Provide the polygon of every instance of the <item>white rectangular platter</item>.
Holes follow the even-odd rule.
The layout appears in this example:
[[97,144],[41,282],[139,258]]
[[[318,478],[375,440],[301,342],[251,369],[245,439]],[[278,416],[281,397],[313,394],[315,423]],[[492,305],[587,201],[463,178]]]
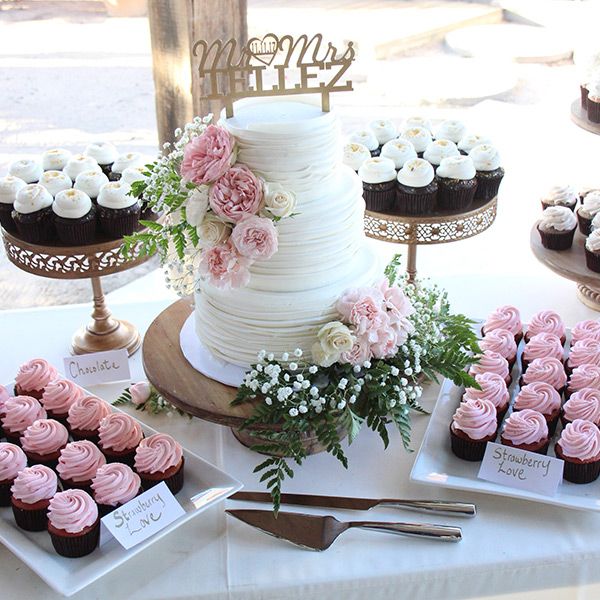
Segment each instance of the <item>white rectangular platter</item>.
[[[201,458],[184,448],[185,468],[184,487],[176,496],[185,511],[184,515],[159,532],[127,551],[113,538],[103,544],[88,556],[72,559],[62,557],[54,551],[49,535],[45,532],[27,532],[19,528],[14,521],[11,508],[0,507],[0,541],[44,580],[53,589],[66,596],[71,596],[98,579],[198,515],[214,504],[223,500],[243,487],[240,482]],[[158,432],[140,422],[145,437]],[[12,385],[8,385],[6,389],[12,389]],[[117,406],[112,410],[119,410]]]

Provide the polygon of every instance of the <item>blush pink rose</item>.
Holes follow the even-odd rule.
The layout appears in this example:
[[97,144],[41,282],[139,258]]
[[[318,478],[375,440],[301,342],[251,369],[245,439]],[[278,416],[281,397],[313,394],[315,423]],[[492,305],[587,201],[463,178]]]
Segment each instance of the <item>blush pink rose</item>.
[[213,211],[224,220],[237,223],[247,216],[256,214],[260,209],[263,193],[263,187],[259,179],[245,165],[236,165],[230,169],[215,182],[210,191],[209,202]]
[[277,230],[270,219],[252,215],[246,217],[236,224],[231,235],[231,241],[238,251],[242,256],[256,260],[260,259],[265,260],[270,258],[277,252],[278,244]]
[[344,291],[336,304],[336,310],[338,311],[345,322],[349,322],[352,310],[356,303],[367,296],[374,298],[381,307],[383,303],[383,297],[380,291],[374,288],[362,287],[364,288],[350,288]]
[[398,349],[398,338],[395,330],[389,323],[383,326],[377,333],[378,341],[372,344],[371,345],[371,350],[375,358],[379,358],[381,359],[390,357],[395,355]]
[[355,334],[359,336],[366,335],[369,343],[377,342],[379,338],[378,331],[385,327],[389,327],[389,320],[386,314],[382,309],[378,298],[368,294],[358,299],[350,311],[349,320],[350,324],[355,327]]
[[407,317],[414,313],[414,309],[409,299],[397,285],[389,286],[387,279],[384,279],[379,283],[378,288],[383,296],[386,309],[398,319]]
[[180,173],[184,181],[201,185],[213,182],[222,177],[232,164],[234,143],[233,137],[226,130],[210,124],[202,134],[192,139],[185,147]]
[[367,340],[363,338],[357,338],[353,348],[349,351],[342,353],[340,356],[339,362],[354,365],[361,365],[372,357],[371,349]]
[[250,274],[248,268],[252,261],[240,255],[230,241],[226,243],[215,246],[205,251],[202,256],[199,266],[200,274],[206,278],[213,286],[223,289],[231,289],[245,287],[248,283],[250,279]]
[[143,381],[134,384],[130,386],[129,391],[131,395],[131,400],[134,405],[138,406],[145,403],[150,397],[152,391],[149,382]]

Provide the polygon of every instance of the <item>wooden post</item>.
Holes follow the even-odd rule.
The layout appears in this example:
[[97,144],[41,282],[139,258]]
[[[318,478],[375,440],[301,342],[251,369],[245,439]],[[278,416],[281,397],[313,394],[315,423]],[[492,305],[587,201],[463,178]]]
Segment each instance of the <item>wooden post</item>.
[[200,96],[203,92],[203,83],[199,80],[191,50],[197,40],[204,39],[210,42],[217,39],[227,40],[234,37],[243,46],[247,41],[247,0],[148,0],[148,11],[151,36],[157,119],[160,144],[173,140],[173,131],[188,122],[196,115],[204,115],[212,111],[217,116],[223,107],[219,102],[200,100]]

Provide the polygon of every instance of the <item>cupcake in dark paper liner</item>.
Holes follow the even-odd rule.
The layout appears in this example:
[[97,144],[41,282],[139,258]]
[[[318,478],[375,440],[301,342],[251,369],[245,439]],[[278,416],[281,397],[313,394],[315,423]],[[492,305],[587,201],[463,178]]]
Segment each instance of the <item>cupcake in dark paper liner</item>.
[[96,474],[98,468],[106,464],[106,459],[102,453],[94,443],[86,440],[68,443],[63,449],[58,460],[57,471],[63,483],[64,488],[82,489],[91,493],[91,487],[92,481]]
[[525,346],[521,355],[522,372],[526,371],[531,361],[544,357],[551,357],[563,362],[564,356],[564,349],[559,337],[551,333],[541,332],[531,337]]
[[378,142],[379,148],[381,149],[385,143],[397,137],[398,133],[397,127],[391,120],[383,119],[377,119],[370,122],[369,127],[373,132]]
[[38,419],[31,424],[23,433],[21,437],[21,445],[27,456],[30,464],[40,463],[51,468],[56,468],[60,454],[67,444],[69,438],[69,434],[65,426],[53,419]]
[[587,108],[587,115],[589,120],[593,123],[600,123],[600,77],[591,82],[587,85],[588,93],[586,104]]
[[562,408],[561,421],[563,426],[578,419],[589,421],[600,427],[600,390],[592,388],[585,388],[573,393]]
[[89,440],[93,442],[98,442],[99,428],[101,420],[112,412],[111,406],[103,400],[97,397],[90,395],[83,395],[75,400],[71,405],[68,410],[67,422],[74,440]]
[[53,148],[43,152],[41,159],[42,161],[42,166],[44,171],[62,171],[65,167],[72,156],[72,153],[68,150],[60,148]]
[[582,205],[577,208],[576,212],[580,231],[583,235],[588,236],[594,228],[598,228],[599,223],[597,219],[594,225],[594,219],[600,212],[600,191],[596,190],[587,194],[583,199]]
[[530,363],[526,372],[521,377],[520,381],[521,387],[537,381],[542,381],[549,384],[561,395],[566,387],[567,376],[562,362],[555,358],[550,357],[536,358]]
[[517,345],[513,334],[509,330],[500,328],[489,331],[478,343],[482,351],[490,350],[498,353],[507,360],[510,370],[515,365],[517,354]]
[[76,558],[88,555],[96,549],[99,543],[100,531],[100,518],[97,505],[89,494],[81,490],[66,490],[55,495],[50,502],[48,513],[48,531],[53,545],[57,553],[68,558]]
[[541,203],[544,210],[550,207],[554,207],[558,206],[565,207],[573,211],[574,211],[579,199],[579,196],[575,188],[569,185],[553,185],[541,198]]
[[69,245],[83,245],[92,243],[95,237],[96,229],[96,209],[89,196],[80,190],[70,189],[58,193],[52,206],[56,231],[59,239],[63,243]]
[[129,466],[118,462],[114,462],[105,465],[99,468],[92,482],[93,498],[97,502],[101,518],[111,512],[121,505],[125,504],[134,498],[142,492],[141,480],[138,474],[133,471]]
[[519,411],[529,409],[537,411],[543,415],[546,420],[550,437],[554,435],[559,418],[561,407],[561,397],[556,389],[548,383],[541,381],[537,381],[522,387],[516,397],[513,407],[513,411]]
[[470,400],[489,400],[496,408],[498,424],[502,421],[508,409],[510,397],[505,381],[501,376],[495,373],[482,373],[476,375],[475,380],[481,389],[471,388],[466,388],[465,393],[463,396],[463,401]]
[[524,409],[517,412],[513,412],[506,420],[500,438],[502,444],[508,446],[531,452],[542,454],[546,455],[549,445],[549,432],[546,419],[540,412],[530,409]]
[[135,458],[135,471],[140,475],[144,489],[146,490],[164,481],[172,493],[176,494],[182,489],[184,482],[184,460],[182,447],[171,436],[158,433],[142,440],[137,447]]
[[584,364],[574,369],[573,370],[569,378],[567,388],[565,392],[565,397],[567,400],[576,392],[585,388],[591,388],[600,389],[600,365],[588,364]]
[[473,148],[480,145],[492,145],[492,140],[488,136],[477,134],[465,134],[457,144],[460,153],[464,155],[468,155]]
[[472,159],[468,156],[452,156],[442,160],[441,164],[437,169],[436,174],[438,185],[438,194],[437,203],[440,210],[449,211],[462,211],[467,210],[471,207],[475,194],[477,186],[476,171]]
[[61,171],[55,170],[48,170],[43,173],[39,180],[39,184],[45,187],[54,198],[57,194],[62,191],[71,189],[73,183],[67,174]]
[[363,129],[353,132],[348,139],[348,143],[357,143],[365,146],[369,150],[371,157],[379,156],[380,152],[379,144],[375,135],[371,129]]
[[14,208],[14,203],[17,197],[17,193],[27,185],[21,178],[10,175],[0,178],[0,224],[4,229],[10,233],[16,233],[17,229],[14,221],[12,215]]
[[397,171],[399,170],[409,161],[417,158],[417,154],[414,148],[410,142],[401,138],[397,138],[388,142],[382,147],[381,156],[392,160]]
[[38,184],[29,184],[18,191],[11,215],[19,236],[24,240],[31,243],[42,243],[52,241],[55,237],[52,208],[53,198],[46,188]]
[[34,358],[22,364],[19,368],[15,378],[15,395],[22,395],[31,396],[39,400],[42,396],[48,384],[58,378],[58,373],[55,367],[43,358]]
[[116,146],[109,142],[100,141],[96,141],[87,145],[84,154],[94,159],[100,167],[103,173],[107,176],[111,173],[111,168],[119,154]]
[[455,143],[445,139],[437,139],[439,140],[432,141],[426,148],[423,154],[423,158],[429,162],[435,169],[440,165],[443,159],[453,156],[458,156],[459,152]]
[[565,480],[579,484],[589,483],[596,480],[600,474],[600,429],[591,422],[578,419],[566,425],[562,432],[559,440],[555,445],[555,451],[556,457],[564,460],[564,467],[563,476]]
[[58,479],[56,473],[45,465],[36,464],[20,471],[11,488],[11,502],[13,514],[17,525],[21,528],[28,531],[45,531],[48,523],[47,513],[50,502],[58,490]]
[[110,181],[116,181],[120,180],[125,169],[144,166],[145,162],[143,155],[138,152],[128,152],[117,155],[112,165],[109,177]]
[[600,341],[592,338],[588,338],[576,342],[571,348],[565,366],[567,373],[571,374],[575,368],[587,364],[600,365]]
[[359,169],[358,174],[362,181],[363,185],[363,195],[366,205],[367,210],[382,212],[388,211],[392,208],[395,196],[396,172],[394,164],[392,160],[381,157],[377,157],[366,160]]
[[0,506],[5,507],[10,506],[11,490],[12,485],[19,472],[27,467],[27,457],[21,448],[14,444],[6,442],[0,442]]
[[525,333],[525,341],[527,342],[534,336],[540,333],[549,333],[555,335],[560,339],[561,344],[565,345],[566,337],[566,327],[560,315],[555,310],[542,310],[535,314],[530,320]]
[[490,332],[497,329],[504,329],[510,331],[514,336],[516,344],[519,344],[523,336],[523,326],[518,308],[510,305],[504,305],[494,310],[487,318],[482,328],[482,333],[485,337]]
[[470,367],[469,374],[475,377],[478,375],[485,373],[494,373],[500,376],[505,382],[507,386],[511,383],[512,379],[509,366],[508,361],[498,353],[487,350],[480,355],[479,360]]
[[49,418],[55,419],[67,427],[70,427],[67,420],[69,408],[78,400],[85,396],[84,390],[72,381],[67,379],[55,379],[46,386],[40,401],[47,413]]
[[79,174],[76,179],[74,186],[75,189],[83,192],[89,196],[93,204],[97,204],[97,199],[101,189],[109,180],[105,173],[101,171],[86,171]]
[[367,159],[371,158],[371,153],[365,145],[355,142],[347,143],[343,148],[343,155],[342,160],[343,164],[349,167],[357,173],[360,167]]
[[438,186],[435,180],[434,171],[430,163],[423,159],[417,158],[407,161],[397,174],[396,195],[393,213],[414,216],[431,214],[435,209]]
[[497,433],[497,418],[496,409],[490,401],[486,400],[471,399],[461,402],[453,416],[450,428],[451,449],[456,456],[467,461],[481,461],[485,453],[487,442],[494,441]]
[[138,199],[130,194],[130,186],[119,181],[112,181],[102,186],[97,201],[100,227],[105,234],[112,238],[119,238],[133,233],[138,227],[141,210],[141,205]]
[[7,441],[20,445],[22,435],[27,428],[37,420],[47,418],[46,412],[37,399],[29,396],[18,395],[7,400],[4,405],[4,413],[1,420],[5,436]]
[[118,462],[133,466],[134,462],[136,449],[143,437],[143,433],[140,424],[133,418],[129,415],[122,412],[114,412],[105,417],[100,421],[99,430],[99,446],[102,451],[109,462]]
[[586,83],[582,83],[581,85],[580,83],[580,104],[582,108],[582,109],[586,110],[586,115],[587,113],[587,102],[588,92],[587,85]]
[[77,176],[83,172],[92,171],[101,171],[100,167],[95,159],[89,156],[82,154],[74,154],[68,161],[63,170],[71,179],[72,181],[76,181]]
[[468,153],[473,162],[476,172],[477,187],[474,195],[475,200],[488,201],[498,195],[500,185],[505,173],[501,163],[500,155],[494,146],[488,144],[484,144],[475,147]]
[[459,142],[467,132],[466,127],[461,121],[449,119],[442,122],[435,130],[435,138],[439,140],[442,139],[448,140],[454,142],[455,144]]
[[37,159],[21,159],[13,162],[9,167],[9,174],[16,177],[20,178],[28,184],[37,184],[43,172],[42,164]]
[[543,211],[542,216],[537,225],[542,245],[547,249],[560,251],[570,249],[572,246],[575,232],[577,228],[577,219],[574,214],[569,208],[562,206],[554,206],[548,208]]
[[414,148],[419,158],[422,158],[427,147],[433,140],[430,130],[421,126],[412,126],[410,127],[405,127],[399,137],[410,142]]
[[595,229],[588,237],[585,242],[585,247],[586,265],[591,271],[600,272],[600,229]]

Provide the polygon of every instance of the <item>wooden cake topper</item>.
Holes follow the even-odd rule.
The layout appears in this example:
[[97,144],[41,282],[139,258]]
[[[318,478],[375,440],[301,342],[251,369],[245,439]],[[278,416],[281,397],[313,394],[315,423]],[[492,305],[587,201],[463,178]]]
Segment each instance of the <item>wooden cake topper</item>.
[[[316,34],[310,39],[304,34],[295,39],[290,35],[279,37],[271,32],[261,38],[252,38],[241,48],[235,39],[213,41],[211,45],[203,39],[193,45],[193,55],[199,59],[198,74],[201,79],[208,78],[208,94],[201,98],[221,100],[225,105],[227,118],[233,117],[233,104],[235,100],[246,97],[276,96],[321,93],[322,110],[327,113],[330,109],[330,93],[336,91],[349,91],[353,89],[351,80],[340,82],[355,57],[353,42],[348,43],[343,53],[339,53],[336,47],[330,42],[324,45],[322,34]],[[268,67],[274,70],[277,82],[269,86],[263,76]],[[297,82],[291,83],[288,79],[292,69],[298,69]],[[254,81],[252,85],[246,85],[252,76]]]

